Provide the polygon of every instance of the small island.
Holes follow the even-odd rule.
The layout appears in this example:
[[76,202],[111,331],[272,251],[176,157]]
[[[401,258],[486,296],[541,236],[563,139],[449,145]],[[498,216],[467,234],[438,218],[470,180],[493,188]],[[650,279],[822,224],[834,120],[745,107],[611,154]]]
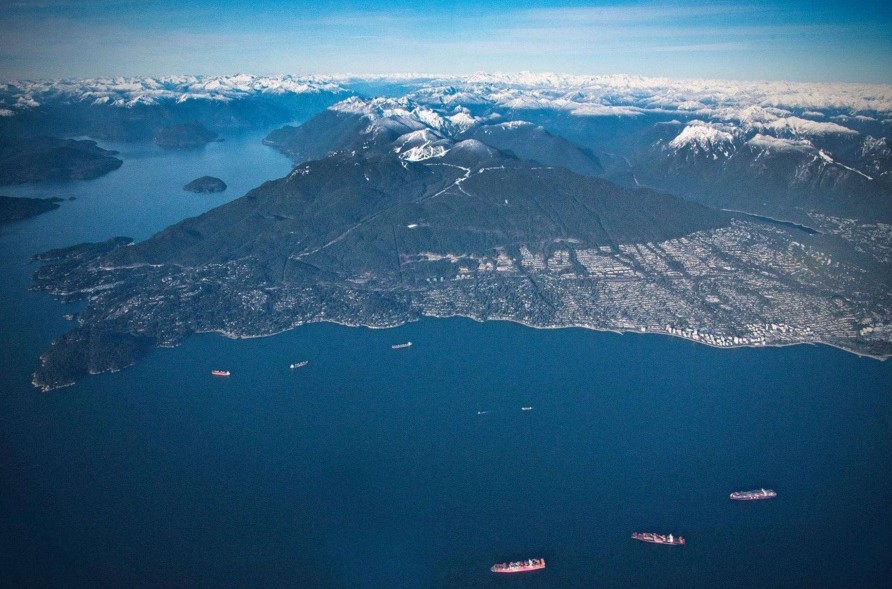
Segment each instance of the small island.
[[183,190],[196,193],[214,193],[226,191],[227,185],[221,179],[211,176],[203,176],[190,182],[183,187]]
[[203,147],[208,143],[222,140],[216,133],[208,129],[200,123],[185,123],[167,127],[157,132],[154,138],[154,143],[164,149],[194,149]]
[[25,219],[59,208],[58,203],[63,199],[55,198],[42,199],[36,198],[20,198],[5,196],[0,196],[0,224]]

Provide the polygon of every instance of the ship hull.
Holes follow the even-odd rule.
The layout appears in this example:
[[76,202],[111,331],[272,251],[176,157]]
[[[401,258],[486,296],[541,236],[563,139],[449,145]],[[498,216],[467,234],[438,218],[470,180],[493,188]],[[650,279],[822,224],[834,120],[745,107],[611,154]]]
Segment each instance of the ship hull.
[[772,499],[776,497],[777,495],[776,491],[763,489],[758,491],[736,492],[730,494],[730,499],[737,501],[752,501]]
[[529,559],[531,560],[517,562],[496,564],[491,567],[491,572],[499,574],[508,574],[530,572],[545,569],[545,563],[544,559]]

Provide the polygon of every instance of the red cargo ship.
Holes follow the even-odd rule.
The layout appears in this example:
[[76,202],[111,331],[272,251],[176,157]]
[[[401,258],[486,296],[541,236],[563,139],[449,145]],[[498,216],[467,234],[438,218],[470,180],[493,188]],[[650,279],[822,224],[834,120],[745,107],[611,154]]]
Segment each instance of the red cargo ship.
[[637,532],[632,534],[632,538],[640,541],[658,544],[673,545],[685,545],[685,539],[681,536],[676,537],[671,534],[665,535],[650,533],[639,533]]
[[226,370],[212,370],[211,373],[214,376],[220,376],[227,377],[231,375],[230,371]]
[[774,490],[761,488],[763,489],[752,491],[734,492],[729,495],[732,500],[740,500],[744,501],[753,500],[761,500],[774,498],[778,495]]
[[537,559],[529,559],[522,561],[518,561],[506,563],[496,564],[491,567],[491,571],[495,573],[515,573],[526,572],[544,569],[545,567],[545,562],[544,558],[539,558]]

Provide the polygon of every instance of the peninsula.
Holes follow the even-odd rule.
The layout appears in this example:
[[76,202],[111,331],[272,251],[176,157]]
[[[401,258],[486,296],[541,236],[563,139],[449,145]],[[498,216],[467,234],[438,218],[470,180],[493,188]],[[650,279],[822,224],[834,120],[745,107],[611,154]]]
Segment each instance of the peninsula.
[[34,216],[59,208],[60,198],[55,198],[40,199],[34,198],[20,198],[4,196],[0,196],[0,224],[13,221],[22,220]]
[[[596,329],[669,334],[720,347],[826,343],[861,354],[884,357],[892,353],[892,280],[886,271],[892,227],[879,223],[848,224],[829,216],[816,216],[820,231],[807,231],[717,209],[646,188],[623,187],[609,181],[527,159],[449,129],[432,111],[403,102],[383,109],[380,102],[352,100],[325,113],[326,125],[309,122],[300,139],[325,152],[298,164],[289,175],[197,217],[184,220],[138,244],[123,238],[48,252],[34,276],[34,287],[67,300],[88,299],[74,330],[57,340],[42,357],[33,384],[46,390],[67,385],[86,374],[119,369],[156,346],[175,346],[191,333],[216,332],[231,337],[263,336],[319,321],[385,327],[427,316],[511,320],[537,327],[581,326]],[[565,142],[542,142],[567,150]]]
[[115,157],[116,152],[99,148],[95,141],[85,140],[62,139],[54,137],[20,137],[0,139],[0,184],[16,184],[54,180],[86,180],[96,178],[120,167],[124,161]]

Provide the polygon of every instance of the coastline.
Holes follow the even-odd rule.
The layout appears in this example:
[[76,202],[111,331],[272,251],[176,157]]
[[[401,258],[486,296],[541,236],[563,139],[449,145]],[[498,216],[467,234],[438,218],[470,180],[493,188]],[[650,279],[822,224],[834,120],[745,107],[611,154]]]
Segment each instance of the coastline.
[[[558,325],[540,325],[509,317],[495,317],[485,318],[457,313],[445,315],[430,314],[422,311],[419,316],[385,323],[375,324],[326,318],[324,319],[304,321],[272,332],[248,334],[224,330],[208,330],[192,332],[196,334],[216,334],[231,340],[244,340],[271,337],[288,332],[306,325],[325,323],[352,328],[382,329],[392,329],[427,318],[436,319],[465,318],[481,324],[490,321],[504,321],[518,324],[528,328],[543,330],[580,329],[618,334],[655,335],[667,336],[718,349],[763,348],[780,348],[801,345],[825,345],[853,355],[883,362],[887,361],[892,355],[879,355],[857,350],[835,343],[804,339],[796,341],[744,343],[724,345],[716,345],[704,339],[695,339],[680,333],[671,333],[661,330],[651,330],[641,327],[628,329],[600,326],[582,323]],[[32,385],[45,392],[74,385],[79,379],[73,378],[57,385],[43,383],[38,380],[35,371],[32,375]],[[135,364],[139,359],[135,358],[124,364],[100,370],[90,369],[90,375],[119,371]],[[167,341],[150,347],[154,348],[176,348],[182,343],[183,338],[178,341]]]

